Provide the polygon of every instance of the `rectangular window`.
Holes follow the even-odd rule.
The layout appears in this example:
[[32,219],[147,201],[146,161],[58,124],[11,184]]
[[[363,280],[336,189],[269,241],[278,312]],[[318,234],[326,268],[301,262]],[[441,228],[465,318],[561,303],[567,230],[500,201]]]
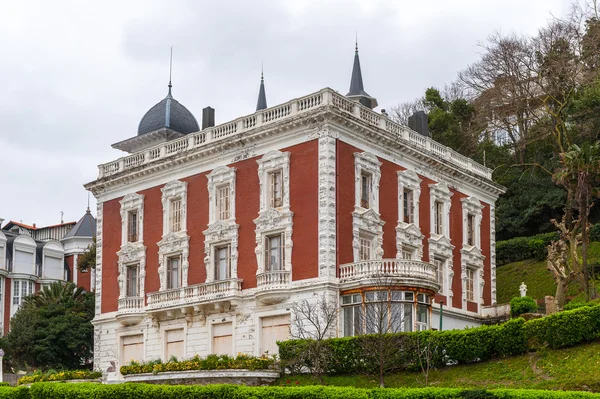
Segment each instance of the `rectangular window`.
[[406,247],[402,247],[401,252],[402,259],[407,260],[412,260],[413,258],[414,251],[411,249]]
[[172,289],[181,287],[181,259],[178,255],[177,257],[171,257],[167,258],[167,289]]
[[212,353],[222,355],[233,355],[233,341],[232,337],[233,333],[232,324],[230,321],[229,323],[215,324],[212,327],[213,336],[212,343]]
[[271,236],[266,238],[265,259],[265,267],[266,271],[276,271],[283,270],[283,261],[284,257],[283,250],[283,234],[277,234],[279,235]]
[[344,336],[356,336],[361,334],[363,329],[362,326],[362,298],[360,294],[355,294],[351,295],[342,296],[343,320],[343,332]]
[[364,173],[361,176],[361,195],[360,197],[361,201],[360,206],[366,209],[370,208],[370,203],[372,183],[372,175]]
[[434,232],[439,235],[443,235],[444,231],[443,230],[443,203],[440,201],[435,201],[434,206]]
[[230,245],[218,248],[215,248],[215,280],[225,280],[230,278]]
[[371,259],[371,253],[372,243],[373,239],[365,237],[360,237],[359,240],[359,261],[366,261]]
[[133,361],[137,361],[139,362],[144,360],[144,338],[142,333],[138,335],[126,336],[122,337],[121,358],[120,365],[127,365]]
[[216,190],[216,204],[217,220],[228,220],[230,217],[230,189],[229,184],[225,186],[219,187]]
[[170,201],[170,232],[177,232],[181,230],[181,220],[182,214],[181,203],[181,199],[177,198]]
[[439,292],[440,294],[444,292],[445,282],[445,270],[444,266],[445,262],[443,260],[439,259],[434,259],[434,262],[433,262],[436,267],[437,271],[437,281],[440,286]]
[[166,344],[165,353],[166,361],[168,361],[173,357],[178,360],[182,360],[185,354],[184,351],[184,329],[176,329],[174,330],[169,330],[165,332]]
[[131,266],[127,266],[126,269],[127,276],[126,277],[126,293],[127,297],[139,297],[139,269],[138,265],[133,265]]
[[474,230],[475,226],[474,219],[475,219],[474,215],[468,215],[467,218],[467,245],[472,246],[476,245],[475,244],[475,239],[474,241],[475,236],[475,232]]
[[129,211],[128,213],[127,224],[127,229],[128,233],[127,240],[129,242],[137,242],[138,240],[138,216],[137,211]]
[[261,354],[275,355],[278,354],[278,349],[277,341],[285,341],[290,339],[290,314],[275,316],[261,318],[262,329],[261,344],[260,350]]
[[403,223],[414,223],[414,195],[413,191],[407,190],[405,188],[403,195]]
[[469,301],[474,301],[474,287],[475,283],[474,281],[475,273],[473,269],[467,268],[466,273],[466,299]]
[[275,208],[283,206],[283,189],[282,170],[274,171],[268,174],[269,182],[269,191],[268,189],[269,204],[271,208]]

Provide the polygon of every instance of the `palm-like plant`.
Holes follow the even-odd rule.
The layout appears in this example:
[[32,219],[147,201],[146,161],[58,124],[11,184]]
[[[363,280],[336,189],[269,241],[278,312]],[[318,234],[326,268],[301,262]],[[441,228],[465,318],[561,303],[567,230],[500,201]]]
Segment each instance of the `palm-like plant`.
[[55,282],[39,291],[35,294],[28,297],[24,298],[24,302],[25,306],[32,306],[39,307],[53,303],[70,302],[70,301],[81,302],[84,298],[85,290],[72,282]]

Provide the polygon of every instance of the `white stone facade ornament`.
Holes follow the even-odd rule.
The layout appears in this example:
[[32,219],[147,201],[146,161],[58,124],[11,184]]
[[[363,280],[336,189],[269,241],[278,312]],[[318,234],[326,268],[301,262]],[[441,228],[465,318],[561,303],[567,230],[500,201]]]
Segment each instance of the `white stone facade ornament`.
[[[407,245],[411,248],[416,248],[416,259],[421,260],[423,256],[423,242],[424,236],[420,231],[419,210],[421,187],[420,185],[422,181],[415,172],[408,170],[398,171],[398,223],[396,229],[396,237],[397,259],[402,258],[403,247]],[[412,192],[412,222],[406,222],[404,212],[404,190]]]
[[496,234],[495,225],[495,208],[492,204],[490,207],[490,247],[491,255],[490,259],[491,281],[491,301],[493,306],[497,303],[496,296],[497,295],[496,288],[496,245],[495,232]]
[[[483,297],[485,281],[484,276],[484,257],[481,251],[481,227],[483,205],[477,198],[471,197],[461,198],[462,208],[463,235],[462,239],[463,245],[461,251],[461,265],[463,285],[463,292],[466,292],[467,280],[466,272],[468,268],[474,269],[475,273],[474,291],[475,301],[481,306],[483,306]],[[473,236],[473,245],[468,245],[467,235],[469,215],[474,217]],[[463,308],[466,309],[466,294],[463,297]]]
[[[168,183],[161,189],[162,194],[163,218],[163,237],[157,244],[159,248],[158,255],[159,265],[158,269],[161,291],[166,289],[166,268],[167,258],[173,256],[181,255],[181,284],[183,288],[187,286],[189,263],[189,237],[187,234],[187,182],[176,180]],[[178,199],[181,200],[181,211],[180,230],[173,232],[170,231],[170,223],[171,205],[173,201]]]
[[[206,281],[211,282],[215,280],[214,259],[215,248],[221,245],[230,245],[230,278],[237,279],[238,252],[238,232],[239,226],[236,222],[236,169],[225,166],[221,166],[214,169],[211,173],[207,175],[208,182],[209,204],[209,224],[207,229],[203,232],[205,237],[204,244],[204,259],[206,271]],[[229,219],[219,220],[217,200],[217,188],[229,187]]]
[[[428,240],[430,262],[436,258],[443,259],[446,267],[446,273],[447,281],[445,294],[448,298],[448,303],[452,303],[454,294],[452,288],[454,273],[453,251],[455,246],[450,243],[449,217],[451,206],[451,199],[452,193],[446,184],[442,182],[435,184],[429,184],[430,198],[430,237]],[[442,235],[435,233],[435,202],[438,201],[442,203]]]
[[[366,152],[359,153],[354,153],[355,163],[355,204],[353,214],[353,253],[355,262],[360,261],[360,237],[368,237],[373,240],[372,245],[373,251],[371,255],[372,259],[383,259],[383,226],[385,223],[381,218],[379,211],[379,193],[381,173],[381,163],[374,154]],[[363,207],[361,202],[362,179],[364,175],[370,176],[371,182],[370,192],[368,194],[368,208]]]
[[480,230],[482,218],[482,211],[484,207],[478,199],[473,197],[461,198],[462,208],[463,232],[463,247],[467,247],[469,246],[467,242],[468,218],[469,216],[473,216],[475,220],[474,223],[474,246],[481,249],[481,230]]
[[[120,210],[122,230],[122,244],[120,249],[117,253],[118,259],[118,273],[119,299],[125,298],[127,294],[126,289],[127,266],[139,266],[139,292],[138,296],[144,297],[145,289],[145,284],[146,248],[143,243],[144,219],[143,215],[144,211],[144,195],[133,193],[129,193],[120,202],[121,208]],[[137,241],[133,242],[128,242],[128,224],[130,212],[135,212],[137,227]]]
[[[257,271],[257,275],[265,272],[265,241],[268,236],[280,233],[284,233],[284,255],[283,270],[291,271],[292,267],[292,251],[293,243],[292,239],[293,229],[293,213],[290,208],[290,153],[274,150],[265,154],[261,159],[257,160],[258,166],[258,173],[260,189],[260,208],[258,218],[254,220],[255,225],[256,245],[255,250],[258,266]],[[280,207],[271,207],[269,197],[269,174],[274,172],[281,172],[282,176],[282,203]]]
[[337,255],[336,244],[336,178],[336,136],[328,127],[319,132],[318,144],[319,148],[319,163],[318,176],[319,198],[318,218],[319,222],[319,251],[319,277],[325,278],[336,279],[336,261]]

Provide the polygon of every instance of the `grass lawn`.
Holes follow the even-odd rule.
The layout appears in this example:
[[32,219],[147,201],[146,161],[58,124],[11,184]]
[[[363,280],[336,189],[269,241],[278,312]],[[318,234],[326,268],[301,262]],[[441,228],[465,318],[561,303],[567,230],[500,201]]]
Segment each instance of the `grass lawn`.
[[[499,304],[508,303],[512,298],[520,295],[519,288],[522,281],[528,286],[527,295],[535,299],[542,299],[547,295],[555,295],[556,288],[553,277],[551,272],[546,269],[546,261],[537,261],[532,259],[511,263],[497,267],[497,301]],[[588,263],[600,262],[600,242],[591,242],[588,252]],[[570,287],[567,295],[572,297],[578,295],[581,290],[578,284],[574,283]]]
[[[504,359],[469,365],[459,365],[431,371],[429,378],[429,386],[438,387],[482,388],[517,388],[579,390],[590,390],[600,393],[600,341],[571,348],[556,350],[545,349],[541,351]],[[355,375],[333,375],[324,377],[326,385],[372,388],[378,386],[377,376]],[[386,376],[386,387],[425,387],[422,372],[397,372]],[[288,375],[278,380],[275,385],[314,385],[319,383],[316,379],[307,375]]]

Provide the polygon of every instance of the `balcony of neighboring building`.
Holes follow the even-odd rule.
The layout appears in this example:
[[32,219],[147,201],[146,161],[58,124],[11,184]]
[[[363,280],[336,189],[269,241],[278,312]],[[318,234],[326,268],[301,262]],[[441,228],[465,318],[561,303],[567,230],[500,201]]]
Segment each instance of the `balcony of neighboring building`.
[[340,282],[343,290],[381,285],[392,285],[429,290],[433,293],[437,292],[439,288],[437,268],[434,264],[417,260],[407,259],[397,259],[384,259],[366,260],[340,265]]
[[200,311],[208,307],[213,307],[217,309],[227,309],[231,307],[235,307],[241,298],[242,284],[242,279],[231,279],[220,280],[159,291],[146,294],[148,301],[145,310],[150,313],[172,312],[178,310],[185,313],[189,311]]

